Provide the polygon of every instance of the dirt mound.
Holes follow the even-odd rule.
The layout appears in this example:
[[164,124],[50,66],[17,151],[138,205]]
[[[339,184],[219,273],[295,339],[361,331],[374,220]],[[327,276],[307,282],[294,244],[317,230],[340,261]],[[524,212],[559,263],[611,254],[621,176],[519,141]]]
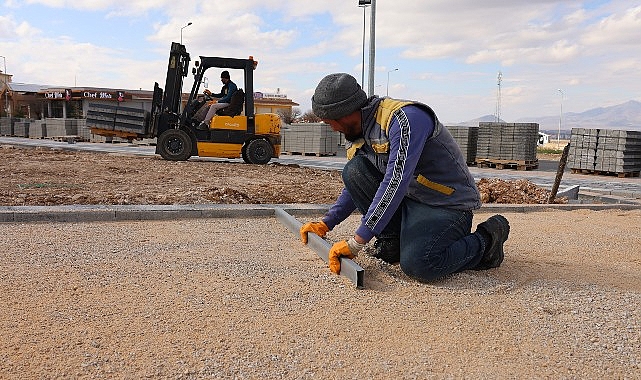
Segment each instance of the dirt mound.
[[[525,179],[509,180],[505,180],[494,178],[482,178],[477,183],[481,196],[481,202],[486,203],[517,204],[547,204],[551,191],[542,188]],[[555,203],[567,203],[567,198],[560,197],[555,199]]]
[[[335,202],[343,186],[340,172],[333,170],[323,170],[283,164],[254,165],[232,162],[193,161],[177,162],[166,161],[158,157],[128,156],[91,152],[73,152],[43,148],[20,148],[1,146],[2,162],[0,170],[0,206],[62,205],[145,204],[277,204],[297,203],[328,204]],[[526,180],[508,181],[484,178],[478,184],[484,203],[510,203],[517,204],[546,203],[550,192]]]

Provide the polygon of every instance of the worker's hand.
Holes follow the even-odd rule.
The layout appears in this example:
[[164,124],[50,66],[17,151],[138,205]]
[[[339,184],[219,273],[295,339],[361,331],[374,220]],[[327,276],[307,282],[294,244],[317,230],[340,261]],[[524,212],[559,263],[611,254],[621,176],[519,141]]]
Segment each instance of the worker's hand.
[[307,244],[308,240],[307,232],[312,232],[319,236],[319,237],[324,238],[329,229],[324,222],[320,221],[321,222],[309,222],[302,225],[300,229],[300,233],[301,239],[304,244]]
[[361,244],[357,242],[353,237],[347,241],[344,240],[336,243],[330,248],[328,258],[328,262],[330,271],[336,274],[339,274],[341,269],[340,257],[345,257],[351,259],[353,259],[364,246],[366,244]]

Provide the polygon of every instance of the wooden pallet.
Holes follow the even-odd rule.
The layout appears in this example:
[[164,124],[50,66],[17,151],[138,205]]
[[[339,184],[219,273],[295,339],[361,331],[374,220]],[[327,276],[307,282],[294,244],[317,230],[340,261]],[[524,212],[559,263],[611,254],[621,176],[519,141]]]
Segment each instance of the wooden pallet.
[[571,169],[571,174],[582,174],[595,175],[612,176],[616,176],[619,178],[636,177],[640,177],[640,171],[616,172],[596,170],[584,169]]
[[334,156],[337,154],[335,153],[329,153],[309,152],[299,152],[285,151],[281,151],[281,155],[294,155],[311,156],[315,156],[319,157],[326,156]]
[[84,141],[84,140],[81,136],[75,135],[67,135],[63,136],[46,136],[41,138],[55,141],[72,143]]
[[117,137],[125,139],[135,139],[139,137],[139,134],[134,132],[119,131],[113,130],[107,130],[96,128],[90,128],[90,132],[93,134],[106,137]]
[[510,160],[488,159],[477,159],[477,167],[482,168],[510,169],[523,170],[530,170],[538,168],[538,160]]

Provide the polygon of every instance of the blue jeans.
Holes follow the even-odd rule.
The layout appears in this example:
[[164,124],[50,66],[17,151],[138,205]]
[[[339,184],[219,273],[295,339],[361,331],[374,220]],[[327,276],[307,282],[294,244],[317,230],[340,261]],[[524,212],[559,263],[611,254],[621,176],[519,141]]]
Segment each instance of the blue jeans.
[[[447,275],[476,267],[482,258],[485,244],[479,235],[471,233],[473,213],[468,210],[457,210],[440,207],[433,207],[405,197],[392,219],[377,238],[400,238],[400,266],[404,273],[420,281],[432,281]],[[360,212],[366,214],[380,184],[383,176],[365,156],[356,156],[346,163],[342,175],[345,186]]]

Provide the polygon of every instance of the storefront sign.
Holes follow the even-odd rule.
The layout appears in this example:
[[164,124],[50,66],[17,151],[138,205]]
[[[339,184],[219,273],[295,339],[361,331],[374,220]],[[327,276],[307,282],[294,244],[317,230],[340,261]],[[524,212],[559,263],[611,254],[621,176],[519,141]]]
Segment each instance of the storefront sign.
[[62,92],[45,92],[43,96],[47,99],[64,99],[64,93]]
[[131,94],[127,94],[123,91],[106,91],[92,90],[76,91],[69,89],[62,91],[49,91],[43,93],[45,99],[56,100],[68,100],[66,101],[74,100],[87,99],[108,100],[112,100],[120,102],[124,101],[127,99],[131,99]]

